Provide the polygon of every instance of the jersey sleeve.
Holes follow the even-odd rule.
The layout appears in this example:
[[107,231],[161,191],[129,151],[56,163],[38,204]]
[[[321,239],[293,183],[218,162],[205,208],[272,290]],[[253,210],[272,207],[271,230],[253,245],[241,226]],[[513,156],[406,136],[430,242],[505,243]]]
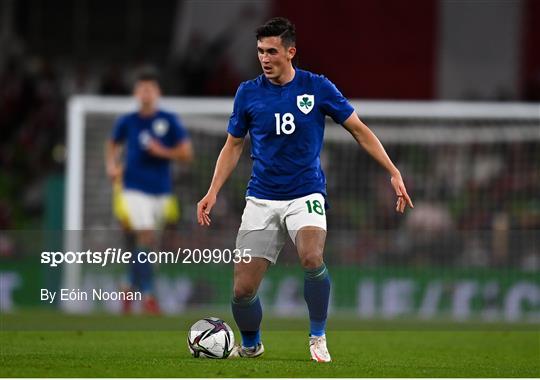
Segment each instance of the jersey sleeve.
[[354,111],[354,109],[347,100],[330,80],[323,76],[320,83],[319,92],[321,98],[323,111],[337,123],[342,124]]
[[175,145],[185,140],[189,139],[189,134],[187,130],[184,126],[179,116],[177,115],[172,115],[170,119],[171,127],[171,133],[173,145]]
[[117,119],[114,126],[110,137],[112,141],[116,143],[120,143],[124,141],[127,137],[127,131],[128,125],[126,116],[124,116]]
[[245,137],[248,131],[248,119],[245,104],[244,95],[245,91],[243,83],[238,89],[235,97],[234,102],[233,111],[230,117],[228,127],[227,129],[228,133],[235,137],[240,138]]

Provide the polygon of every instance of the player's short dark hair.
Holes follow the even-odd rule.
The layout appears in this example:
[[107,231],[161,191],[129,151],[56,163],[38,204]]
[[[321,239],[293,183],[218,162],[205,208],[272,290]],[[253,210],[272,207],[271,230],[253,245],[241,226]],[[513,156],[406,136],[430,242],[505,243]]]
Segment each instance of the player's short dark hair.
[[143,69],[138,72],[135,79],[135,83],[149,81],[155,82],[156,84],[160,85],[160,79],[159,74],[157,70],[151,67],[148,67]]
[[276,17],[269,20],[263,25],[262,25],[256,29],[256,37],[258,41],[265,37],[281,37],[281,41],[285,47],[295,46],[296,40],[296,33],[295,26],[288,19],[281,17]]

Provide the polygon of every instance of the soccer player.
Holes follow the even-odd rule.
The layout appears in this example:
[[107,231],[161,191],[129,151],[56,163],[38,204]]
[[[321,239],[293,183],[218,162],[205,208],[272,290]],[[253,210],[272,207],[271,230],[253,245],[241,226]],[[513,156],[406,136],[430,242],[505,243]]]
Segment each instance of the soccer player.
[[252,175],[247,187],[246,204],[236,243],[238,250],[251,249],[251,261],[246,260],[234,266],[234,293],[232,303],[232,311],[242,336],[242,345],[237,349],[240,357],[258,357],[264,352],[260,334],[262,311],[257,291],[269,264],[275,262],[288,234],[294,243],[305,272],[304,297],[309,311],[310,327],[309,347],[312,359],[318,362],[328,362],[332,360],[327,348],[325,331],[330,290],[330,278],[323,257],[326,234],[326,182],[320,161],[326,115],[347,129],[358,143],[387,170],[397,197],[396,211],[403,213],[407,205],[413,207],[401,175],[372,131],[360,120],[347,100],[327,78],[299,69],[291,63],[296,53],[295,40],[295,27],[285,18],[273,18],[256,30],[258,56],[263,73],[255,79],[242,83],[238,89],[228,127],[228,137],[218,158],[212,181],[207,193],[198,204],[197,215],[199,224],[209,226],[211,222],[210,214],[220,190],[236,166],[242,151],[245,136],[248,132],[251,138],[253,165]]
[[[153,271],[152,264],[138,260],[138,251],[150,252],[157,242],[156,230],[162,227],[167,220],[178,214],[176,199],[172,194],[171,161],[176,160],[190,163],[193,156],[192,147],[188,134],[176,115],[160,109],[158,103],[161,92],[157,74],[151,71],[144,71],[137,77],[134,87],[134,94],[139,106],[137,111],[123,116],[118,119],[106,146],[105,164],[107,173],[113,182],[115,192],[114,201],[115,212],[125,230],[135,231],[136,247],[134,254],[135,262],[130,265],[129,283],[132,288],[141,291],[144,295],[143,305],[146,312],[153,314],[159,313],[159,308],[153,292]],[[122,145],[126,146],[125,162],[123,166],[120,159]],[[131,304],[124,304],[124,312],[129,312]]]

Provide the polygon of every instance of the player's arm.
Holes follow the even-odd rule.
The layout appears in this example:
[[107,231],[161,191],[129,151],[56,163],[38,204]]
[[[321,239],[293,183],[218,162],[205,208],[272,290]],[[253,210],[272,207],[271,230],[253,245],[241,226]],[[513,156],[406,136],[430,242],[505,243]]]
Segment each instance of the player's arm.
[[376,136],[359,118],[355,112],[353,112],[350,117],[343,122],[343,126],[347,129],[358,143],[377,161],[391,174],[391,183],[398,197],[396,207],[396,211],[403,213],[406,206],[407,205],[412,208],[414,207],[405,187],[401,174],[389,157],[380,141]]
[[106,142],[105,151],[105,165],[107,174],[113,182],[118,179],[122,173],[122,166],[120,162],[120,155],[122,147],[122,144],[114,142],[111,138]]
[[157,140],[153,139],[149,142],[147,149],[149,153],[157,157],[170,160],[176,160],[188,163],[193,160],[193,150],[191,142],[189,139],[184,140],[178,143],[178,144],[171,148],[166,147],[158,142]]
[[221,151],[217,160],[212,181],[207,193],[197,205],[197,216],[199,224],[209,226],[211,222],[209,214],[216,201],[218,193],[237,165],[243,149],[244,142],[244,138],[238,138],[228,134],[227,139]]

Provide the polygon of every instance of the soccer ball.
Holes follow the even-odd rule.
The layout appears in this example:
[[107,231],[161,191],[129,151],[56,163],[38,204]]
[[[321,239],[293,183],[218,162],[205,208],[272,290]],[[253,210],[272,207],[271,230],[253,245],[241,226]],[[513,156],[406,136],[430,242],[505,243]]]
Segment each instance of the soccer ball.
[[187,341],[189,350],[194,357],[204,357],[218,359],[224,359],[229,356],[234,346],[234,335],[232,330],[223,320],[213,317],[198,320],[189,330]]

